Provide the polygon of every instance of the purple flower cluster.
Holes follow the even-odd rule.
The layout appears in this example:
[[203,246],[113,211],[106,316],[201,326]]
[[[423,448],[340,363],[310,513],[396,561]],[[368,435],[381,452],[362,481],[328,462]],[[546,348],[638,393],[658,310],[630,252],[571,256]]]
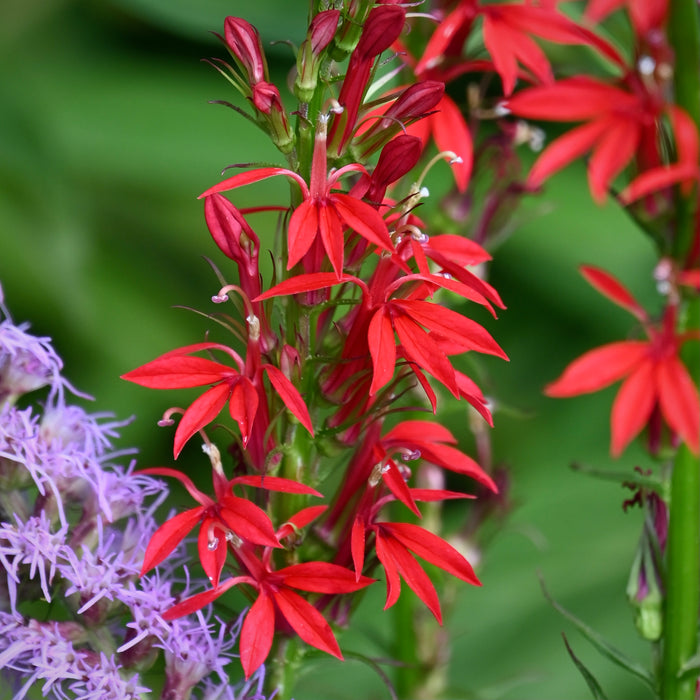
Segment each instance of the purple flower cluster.
[[[168,495],[162,481],[134,472],[134,461],[127,468],[114,462],[134,451],[115,451],[113,444],[123,424],[66,403],[66,395],[81,395],[61,376],[63,365],[48,339],[30,335],[26,325],[14,325],[3,305],[0,297],[0,376],[0,681],[10,686],[14,700],[35,696],[95,700],[193,699],[208,700],[262,700],[263,669],[245,684],[233,684],[226,670],[240,629],[202,614],[167,622],[160,615],[175,602],[174,573],[165,569],[139,580],[144,549],[156,527],[153,513]],[[49,387],[45,403],[17,407],[17,399],[41,387]],[[164,661],[164,674],[147,673],[160,655]],[[186,570],[185,595],[192,583]]]

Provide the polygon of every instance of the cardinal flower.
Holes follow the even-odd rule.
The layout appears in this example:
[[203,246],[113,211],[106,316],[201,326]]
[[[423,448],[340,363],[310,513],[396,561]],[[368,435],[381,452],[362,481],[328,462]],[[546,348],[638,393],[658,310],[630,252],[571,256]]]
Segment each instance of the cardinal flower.
[[679,356],[680,347],[685,341],[698,338],[697,334],[675,333],[676,306],[668,306],[660,323],[655,325],[626,288],[606,272],[593,267],[582,267],[582,274],[595,288],[615,303],[630,312],[643,324],[648,340],[631,340],[612,343],[587,352],[568,366],[560,378],[546,387],[545,392],[550,397],[567,397],[597,391],[619,380],[624,380],[613,405],[611,419],[611,453],[618,457],[635,436],[648,424],[653,411],[657,406],[669,427],[697,454],[700,450],[700,397],[691,376]]
[[270,547],[281,547],[269,518],[262,509],[246,499],[233,494],[233,486],[245,485],[281,492],[321,496],[319,492],[293,480],[269,476],[243,476],[228,480],[224,477],[217,451],[212,472],[215,499],[199,491],[187,475],[177,470],[165,467],[144,468],[140,473],[177,478],[199,505],[175,515],[158,528],[150,540],[145,553],[141,571],[142,576],[166,559],[195,526],[199,523],[198,552],[203,569],[214,586],[218,586],[220,576],[227,554],[228,542],[244,540],[250,543]]
[[284,175],[297,181],[304,200],[295,210],[290,219],[288,229],[288,253],[287,270],[299,262],[319,236],[338,279],[342,273],[344,253],[344,231],[349,228],[380,248],[392,252],[394,248],[384,219],[372,206],[349,194],[334,191],[340,178],[349,172],[358,171],[367,175],[365,168],[358,164],[350,164],[328,174],[326,143],[327,115],[321,115],[316,132],[309,186],[296,172],[282,168],[262,168],[233,176],[204,192],[200,197],[205,197],[277,175]]
[[[235,351],[223,344],[204,342],[175,349],[134,370],[122,375],[123,378],[146,387],[158,389],[188,388],[210,384],[214,385],[192,403],[184,413],[175,434],[174,445],[174,457],[178,456],[187,441],[197,432],[213,421],[227,402],[232,418],[239,424],[244,448],[248,442],[260,404],[258,388],[260,378],[256,373],[251,377],[247,376],[243,361]],[[275,366],[263,363],[260,367],[286,406],[309,432],[313,434],[310,416],[302,397],[289,379]],[[238,365],[238,370],[210,359],[190,356],[202,350],[220,350],[232,357]]]
[[367,586],[375,580],[362,576],[357,579],[352,571],[334,564],[322,562],[309,562],[293,565],[277,570],[272,570],[268,556],[259,561],[245,547],[239,551],[239,556],[249,574],[232,577],[212,589],[192,596],[174,606],[163,614],[165,620],[175,619],[200,609],[220,596],[235,585],[247,584],[258,590],[258,596],[246,615],[241,631],[240,642],[241,661],[246,678],[250,677],[266,659],[271,647],[278,618],[284,620],[306,643],[341,659],[342,655],[331,628],[319,610],[294,590],[331,594],[351,593]]

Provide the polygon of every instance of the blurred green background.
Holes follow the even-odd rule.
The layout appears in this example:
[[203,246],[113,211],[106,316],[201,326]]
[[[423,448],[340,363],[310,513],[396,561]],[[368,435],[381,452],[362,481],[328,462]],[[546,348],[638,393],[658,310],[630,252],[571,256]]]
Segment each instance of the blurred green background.
[[[210,256],[225,270],[226,262],[210,240],[196,195],[218,180],[220,170],[229,163],[279,159],[260,133],[228,109],[207,104],[211,99],[234,99],[231,88],[200,58],[225,55],[211,31],[221,31],[226,14],[240,14],[259,26],[266,41],[302,38],[307,3],[271,0],[248,3],[213,0],[118,0],[89,3],[70,0],[5,0],[0,31],[0,281],[15,321],[30,320],[34,332],[51,336],[66,362],[66,373],[78,387],[96,396],[95,409],[138,418],[124,432],[127,443],[140,446],[142,464],[171,464],[171,431],[154,426],[163,410],[179,400],[171,393],[149,391],[121,381],[118,375],[173,347],[202,340],[207,322],[173,305],[207,309],[218,285],[203,256]],[[580,658],[594,671],[610,698],[648,698],[647,688],[599,656],[542,598],[536,574],[540,571],[554,597],[622,648],[646,663],[649,647],[637,639],[624,591],[641,524],[640,511],[623,514],[620,502],[630,494],[616,485],[573,473],[568,466],[572,460],[610,468],[608,415],[614,390],[566,401],[545,400],[540,391],[572,359],[593,346],[622,337],[631,328],[631,319],[589,288],[575,270],[582,261],[602,265],[622,279],[642,300],[653,302],[653,250],[613,204],[597,209],[590,201],[582,168],[572,167],[523,208],[517,233],[499,250],[490,275],[508,307],[489,328],[509,354],[511,363],[489,363],[489,392],[527,417],[496,413],[495,459],[512,467],[513,515],[485,553],[479,572],[484,588],[460,587],[458,602],[445,622],[452,639],[451,698],[546,700],[588,697],[588,691],[565,651],[560,634],[564,630]],[[352,659],[344,665],[325,657],[303,678],[294,696],[299,700],[389,697],[373,672]],[[383,583],[362,604],[357,625],[340,640],[344,649],[386,657],[393,616],[377,614],[383,605]],[[269,53],[283,80],[292,52],[279,44]],[[451,427],[466,436],[466,409],[460,406],[450,415]],[[615,468],[631,470],[644,456],[631,447]],[[262,184],[249,195],[260,203],[267,192]]]

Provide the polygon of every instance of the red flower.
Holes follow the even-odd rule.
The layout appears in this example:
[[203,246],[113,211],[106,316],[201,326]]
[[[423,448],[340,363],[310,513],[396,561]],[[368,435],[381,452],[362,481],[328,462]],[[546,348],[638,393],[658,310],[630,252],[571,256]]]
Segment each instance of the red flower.
[[[213,384],[213,386],[192,403],[183,415],[177,428],[174,441],[174,457],[178,456],[187,441],[197,432],[213,421],[228,401],[231,416],[239,424],[244,448],[248,441],[258,412],[259,400],[258,384],[261,378],[246,376],[244,363],[235,351],[222,344],[206,342],[175,349],[136,369],[125,374],[121,377],[145,387],[160,389],[186,388]],[[266,375],[285,405],[312,435],[313,429],[307,407],[299,393],[290,380],[277,368],[269,364],[263,364],[259,367]],[[239,370],[206,358],[192,357],[191,353],[214,349],[220,350],[231,356],[239,366]]]
[[214,586],[218,586],[220,576],[227,554],[229,539],[239,538],[254,544],[272,547],[281,547],[269,518],[263,510],[246,499],[233,495],[232,488],[237,484],[290,493],[323,496],[318,491],[297,482],[283,478],[267,476],[241,476],[228,481],[216,468],[212,471],[215,499],[201,492],[187,475],[177,470],[164,467],[142,469],[139,473],[174,477],[182,483],[188,492],[200,505],[172,517],[157,529],[150,540],[145,553],[140,575],[144,574],[166,559],[199,522],[198,553],[203,569]]
[[366,532],[374,532],[376,554],[386,573],[387,591],[385,609],[391,607],[399,598],[402,578],[442,624],[441,610],[437,593],[427,574],[412,556],[411,552],[464,581],[476,585],[481,585],[470,564],[457,550],[435,534],[417,525],[406,523],[376,522],[367,526],[359,517],[354,523],[352,530],[352,554],[357,575],[363,569]]
[[697,131],[688,116],[676,106],[664,106],[656,97],[640,86],[632,90],[616,87],[586,76],[578,76],[559,81],[552,85],[538,86],[520,92],[505,103],[513,113],[527,118],[557,121],[585,121],[549,145],[535,163],[528,177],[529,186],[538,186],[548,177],[589,150],[593,151],[588,167],[589,184],[594,200],[603,201],[614,178],[638,154],[642,155],[644,169],[661,165],[662,161],[657,148],[659,119],[666,112],[670,118],[680,164],[688,163],[697,171],[698,143]]
[[582,271],[589,283],[615,303],[632,313],[643,324],[649,341],[622,341],[609,344],[586,353],[568,366],[560,378],[546,387],[545,392],[550,397],[568,397],[599,390],[623,378],[624,380],[613,405],[611,420],[611,453],[617,457],[649,421],[656,405],[669,427],[697,454],[700,449],[700,395],[688,371],[679,357],[679,348],[685,341],[699,337],[688,333],[679,335],[675,333],[676,307],[668,306],[660,324],[653,324],[642,307],[637,303],[628,290],[606,272],[592,267],[583,267]]
[[288,229],[288,256],[287,269],[291,269],[309,250],[319,236],[338,278],[342,272],[344,252],[344,229],[350,228],[372,243],[388,251],[394,251],[386,224],[380,214],[370,205],[349,194],[334,192],[333,189],[340,178],[349,172],[358,171],[367,174],[363,166],[356,164],[347,165],[329,174],[327,170],[326,141],[326,120],[322,117],[317,128],[309,185],[296,173],[287,169],[274,167],[262,168],[233,176],[204,192],[200,197],[204,197],[275,176],[284,175],[294,179],[300,187],[304,201],[296,208],[290,219]]
[[343,658],[330,626],[318,609],[292,589],[328,594],[338,594],[351,593],[367,586],[375,580],[362,576],[357,579],[353,572],[341,566],[322,562],[310,562],[294,565],[275,571],[271,570],[269,562],[264,563],[256,559],[247,551],[242,549],[239,554],[250,575],[232,577],[216,587],[190,597],[175,605],[163,614],[163,619],[172,620],[200,609],[234,586],[243,583],[253,586],[258,590],[258,597],[250,608],[244,620],[239,641],[241,661],[246,678],[250,677],[266,659],[271,647],[276,625],[276,616],[280,616],[306,643],[339,658]]

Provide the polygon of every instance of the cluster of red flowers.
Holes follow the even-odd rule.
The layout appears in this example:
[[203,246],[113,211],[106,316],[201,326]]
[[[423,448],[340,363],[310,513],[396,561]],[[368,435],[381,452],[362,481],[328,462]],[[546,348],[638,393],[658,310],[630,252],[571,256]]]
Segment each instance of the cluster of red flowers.
[[[467,402],[491,425],[488,402],[475,382],[454,365],[450,357],[472,351],[507,358],[483,326],[441,303],[448,292],[493,311],[504,306],[494,288],[469,269],[491,258],[478,243],[450,233],[430,235],[415,210],[426,192],[410,175],[433,137],[443,157],[450,161],[458,191],[467,191],[473,166],[476,112],[488,112],[505,133],[513,117],[585,122],[549,145],[531,171],[527,185],[533,189],[558,169],[591,149],[589,177],[594,198],[603,199],[621,170],[633,159],[643,179],[627,192],[636,197],[697,178],[698,138],[693,124],[682,110],[664,99],[663,48],[649,43],[655,71],[638,60],[631,68],[612,45],[557,10],[554,4],[496,4],[465,0],[442,4],[435,26],[423,17],[410,18],[401,3],[348,0],[342,8],[317,12],[299,49],[294,90],[299,108],[289,113],[270,77],[259,33],[243,19],[227,17],[222,38],[234,61],[214,63],[250,104],[252,117],[287,158],[288,167],[260,167],[233,175],[203,193],[207,226],[221,251],[237,265],[238,280],[223,287],[213,300],[233,302],[239,316],[216,318],[236,336],[232,343],[204,342],[173,350],[123,376],[150,389],[208,388],[182,414],[174,439],[175,458],[194,435],[203,433],[212,466],[214,496],[203,494],[184,473],[169,468],[148,468],[147,473],[178,478],[199,505],[169,519],[152,537],[142,571],[161,563],[197,525],[199,559],[213,587],[178,603],[166,614],[172,618],[197,610],[237,585],[254,600],[241,630],[241,660],[247,678],[266,660],[276,634],[297,634],[307,643],[340,658],[340,650],[328,622],[345,622],[355,593],[374,581],[369,576],[382,567],[387,587],[386,608],[397,602],[402,578],[440,621],[439,595],[415,555],[467,582],[479,584],[470,564],[451,544],[415,522],[394,522],[404,505],[407,515],[421,517],[420,502],[468,497],[443,488],[427,489],[413,485],[420,460],[466,476],[495,491],[495,482],[477,462],[459,450],[451,431],[429,420],[395,420],[400,410],[415,409],[414,387],[436,413],[441,388]],[[648,421],[657,403],[670,428],[697,451],[697,396],[677,353],[685,337],[676,333],[672,306],[658,328],[610,276],[591,268],[585,272],[590,282],[641,320],[650,340],[614,344],[581,358],[548,392],[559,397],[594,390],[629,374],[613,413],[613,450],[618,453]],[[256,210],[241,209],[222,194],[279,175],[289,180],[293,201],[260,208],[279,210],[284,234],[274,257],[276,284],[266,290],[259,267],[260,240],[246,217]],[[553,42],[586,46],[607,61],[611,78],[572,77],[557,81],[534,36]],[[503,88],[487,109],[485,94],[468,120],[444,83],[473,72],[498,74]],[[219,452],[204,432],[226,406],[239,429],[227,453],[237,476],[227,477]],[[377,98],[379,56],[392,49],[412,79]],[[650,37],[663,18],[665,3],[657,1],[631,11],[639,37]],[[670,169],[656,133],[665,118],[678,161]],[[489,58],[464,56],[466,38],[479,31]],[[592,2],[587,15],[596,20],[620,3]],[[535,84],[513,95],[518,80]],[[328,496],[329,506],[312,502]]]

